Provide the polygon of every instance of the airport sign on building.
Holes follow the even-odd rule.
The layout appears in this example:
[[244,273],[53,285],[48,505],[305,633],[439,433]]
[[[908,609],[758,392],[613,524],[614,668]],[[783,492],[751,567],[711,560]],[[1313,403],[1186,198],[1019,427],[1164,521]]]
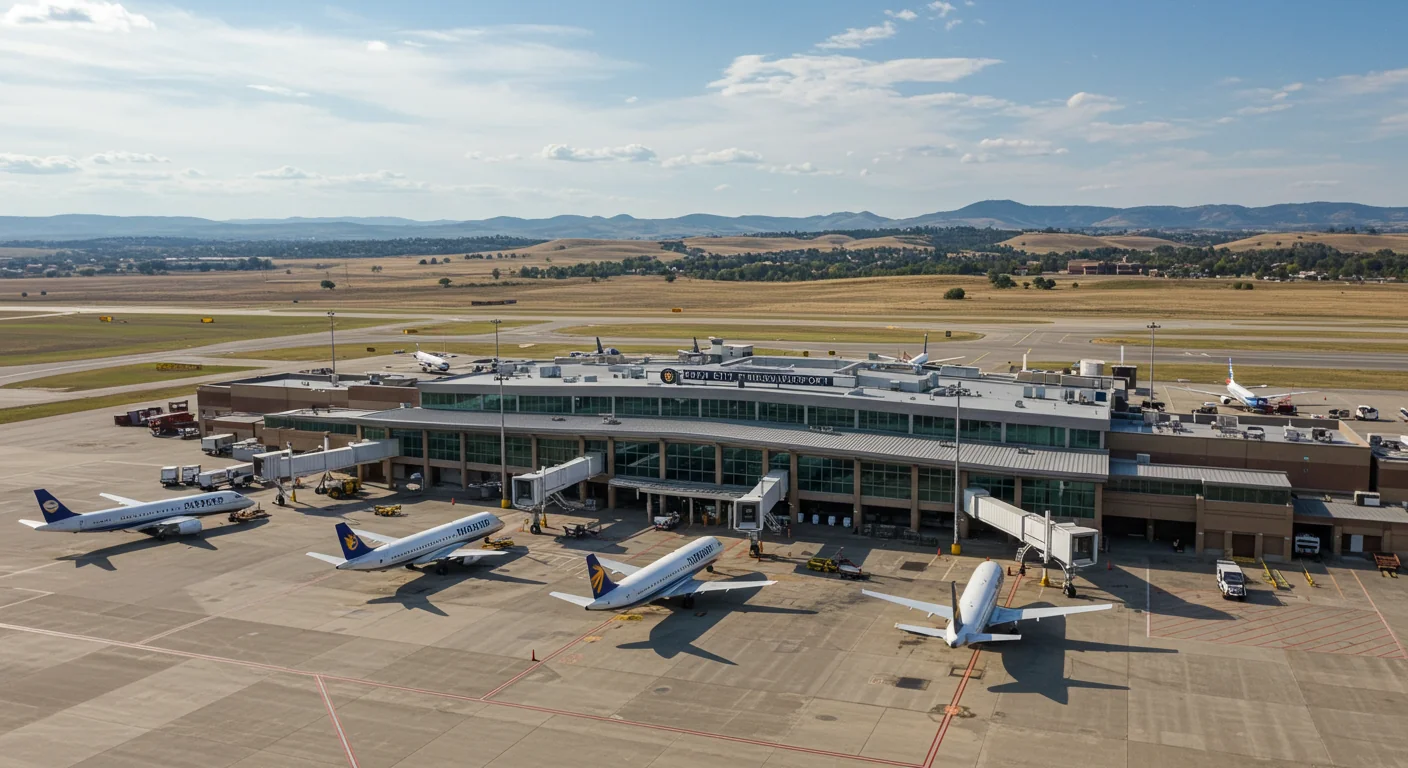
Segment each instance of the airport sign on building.
[[834,377],[821,375],[778,372],[744,371],[706,369],[682,369],[666,368],[661,371],[661,381],[666,384],[680,384],[688,382],[736,382],[798,386],[835,386]]

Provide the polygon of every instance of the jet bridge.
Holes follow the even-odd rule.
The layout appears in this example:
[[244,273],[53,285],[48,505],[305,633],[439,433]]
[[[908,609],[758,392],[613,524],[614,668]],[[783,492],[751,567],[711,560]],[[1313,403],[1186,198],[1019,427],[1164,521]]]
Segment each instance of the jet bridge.
[[765,475],[752,490],[735,502],[735,513],[734,526],[737,530],[754,534],[764,529],[777,533],[781,531],[780,522],[770,513],[776,504],[785,498],[788,487],[788,470],[772,470]]
[[256,475],[277,484],[292,478],[355,467],[359,465],[373,463],[400,455],[399,441],[394,439],[353,443],[341,448],[309,452],[295,455],[290,451],[277,451],[258,454],[253,457],[254,471]]
[[582,504],[569,502],[560,494],[563,490],[605,472],[605,458],[602,453],[594,452],[556,466],[544,468],[537,471],[512,477],[511,499],[516,508],[526,511],[541,510],[549,500],[565,508],[580,508]]
[[1074,570],[1095,565],[1098,559],[1099,530],[1068,523],[1053,523],[1049,511],[1043,515],[1029,512],[993,497],[984,489],[971,487],[964,490],[964,512],[970,517],[1016,538],[1019,542],[1017,559],[1020,563],[1027,553],[1033,549],[1040,553],[1044,569],[1053,560],[1061,569],[1065,578],[1064,587],[1068,594],[1074,592],[1073,582]]

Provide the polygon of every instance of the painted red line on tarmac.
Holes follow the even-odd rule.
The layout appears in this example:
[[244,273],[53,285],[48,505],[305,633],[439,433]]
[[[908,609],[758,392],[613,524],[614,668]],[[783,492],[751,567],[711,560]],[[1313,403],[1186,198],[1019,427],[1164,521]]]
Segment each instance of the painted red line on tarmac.
[[314,675],[314,678],[332,723],[344,750],[350,768],[359,768],[358,764],[345,732],[337,716],[333,705],[323,680],[320,676]]
[[565,645],[534,663],[515,676],[484,695],[482,699],[487,700],[504,690],[559,655],[610,624],[617,617],[613,616],[585,632]]
[[[1242,637],[1243,642],[1265,636],[1265,634],[1292,631],[1303,634],[1308,634],[1337,628],[1337,623],[1343,619],[1343,615],[1333,614],[1328,615],[1323,613],[1313,618],[1308,618],[1299,626],[1284,626],[1285,622],[1268,631]],[[1248,633],[1255,632],[1271,625],[1267,623],[1247,628]],[[1294,620],[1290,624],[1295,625]]]
[[739,539],[738,541],[728,546],[720,556],[720,560],[725,559],[734,549],[747,540],[748,539]]
[[[1233,644],[1261,646],[1276,642],[1283,642],[1287,639],[1283,633],[1290,632],[1312,632],[1333,627],[1334,617],[1328,618],[1323,617],[1308,620],[1302,627],[1294,626],[1294,621],[1289,624],[1283,622],[1273,627],[1251,627],[1246,633],[1229,635],[1218,640]],[[1262,638],[1268,638],[1259,643],[1251,642]],[[1322,624],[1327,621],[1331,623]]]
[[[1378,623],[1377,619],[1371,619],[1366,622],[1349,627],[1337,628],[1332,628],[1331,634],[1301,641],[1287,646],[1300,650],[1312,650],[1316,648],[1331,645],[1337,642],[1347,642],[1356,638],[1379,632],[1381,628],[1376,626]],[[1352,632],[1367,629],[1369,626],[1374,628],[1348,637],[1342,636]],[[1351,643],[1349,647],[1360,643]]]
[[1363,591],[1371,606],[1379,617],[1390,636],[1394,641],[1400,654],[1403,653],[1403,647],[1397,636],[1392,630],[1382,613],[1377,607],[1375,603],[1355,571],[1350,571]]
[[[1380,649],[1394,647],[1393,641],[1384,642],[1384,635],[1380,636],[1361,641],[1351,646],[1342,649],[1326,652],[1354,655],[1369,655]],[[1371,646],[1361,651],[1355,651],[1349,650],[1359,645],[1366,645]]]
[[1189,636],[1182,639],[1194,639],[1212,642],[1222,639],[1224,633],[1230,636],[1281,625],[1286,623],[1306,619],[1306,612],[1315,613],[1321,609],[1310,607],[1302,607],[1300,608],[1292,609],[1290,613],[1278,620],[1269,622],[1256,622],[1254,626],[1246,627],[1218,627],[1208,630],[1206,634],[1199,636]]

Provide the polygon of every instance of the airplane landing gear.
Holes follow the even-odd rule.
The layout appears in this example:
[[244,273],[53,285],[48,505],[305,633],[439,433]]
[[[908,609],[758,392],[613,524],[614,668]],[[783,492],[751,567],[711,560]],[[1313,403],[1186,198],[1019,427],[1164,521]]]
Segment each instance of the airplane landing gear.
[[404,567],[409,570],[415,571],[416,569],[414,564],[412,563],[406,563]]
[[706,566],[706,571],[712,574],[716,571],[715,570],[713,565],[708,565],[710,566]]
[[448,566],[443,560],[437,564],[435,571],[437,575],[443,576],[448,574]]
[[682,607],[687,610],[693,609],[695,604],[695,600],[694,596],[687,596],[682,599]]

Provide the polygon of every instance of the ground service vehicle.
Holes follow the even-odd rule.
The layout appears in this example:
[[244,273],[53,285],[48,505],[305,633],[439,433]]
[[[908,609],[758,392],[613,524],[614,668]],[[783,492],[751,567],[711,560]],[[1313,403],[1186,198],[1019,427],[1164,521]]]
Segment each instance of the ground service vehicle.
[[1355,408],[1354,419],[1364,421],[1376,421],[1380,418],[1378,409],[1368,405],[1360,405]]
[[226,434],[211,435],[202,438],[202,449],[206,454],[214,456],[228,453],[235,442],[235,435],[226,433]]
[[1245,577],[1237,563],[1229,560],[1217,560],[1216,565],[1218,586],[1225,599],[1245,600],[1247,594]]
[[1293,540],[1293,554],[1297,557],[1306,557],[1318,559],[1320,555],[1321,547],[1320,538],[1313,534],[1303,533],[1295,536]]

